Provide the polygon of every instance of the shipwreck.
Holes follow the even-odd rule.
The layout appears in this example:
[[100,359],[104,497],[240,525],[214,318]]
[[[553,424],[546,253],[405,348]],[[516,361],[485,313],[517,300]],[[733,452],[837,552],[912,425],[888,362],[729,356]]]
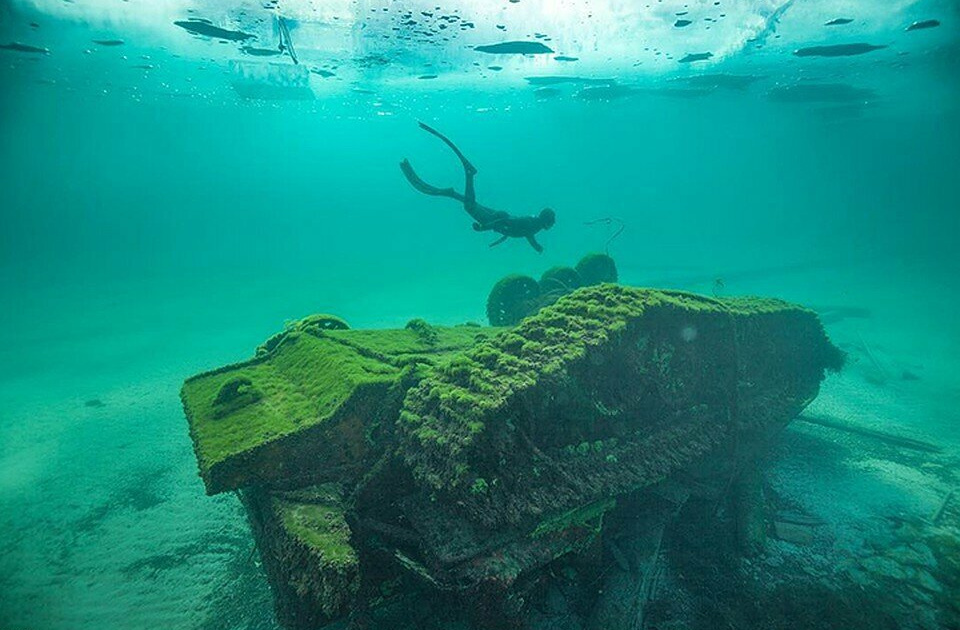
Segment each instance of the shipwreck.
[[770,441],[816,397],[826,370],[840,369],[844,355],[829,341],[814,311],[774,299],[714,298],[681,292],[634,288],[609,283],[563,290],[514,325],[440,327],[416,320],[399,330],[354,330],[333,316],[310,316],[267,341],[251,360],[192,377],[183,385],[182,398],[202,478],[208,493],[239,491],[273,591],[280,622],[290,629],[440,627],[512,628],[565,627],[556,620],[575,615],[581,628],[640,628],[664,530],[689,506],[729,506],[738,539],[747,550],[763,533],[751,501],[751,465]]

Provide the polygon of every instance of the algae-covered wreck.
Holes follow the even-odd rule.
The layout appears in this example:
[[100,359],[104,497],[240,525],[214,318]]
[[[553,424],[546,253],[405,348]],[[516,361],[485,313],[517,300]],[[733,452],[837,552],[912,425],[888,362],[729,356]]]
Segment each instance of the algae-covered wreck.
[[[606,284],[577,290],[511,328],[433,327],[417,319],[404,330],[348,330],[338,319],[311,317],[267,342],[253,360],[190,378],[181,392],[202,476],[209,493],[240,489],[276,599],[279,618],[287,627],[561,627],[544,612],[553,606],[595,628],[640,627],[651,556],[669,519],[689,500],[718,501],[729,495],[765,444],[816,396],[825,369],[839,369],[843,360],[812,311],[775,300],[714,298]],[[542,605],[559,579],[577,585],[559,604]],[[754,529],[747,501],[739,525],[746,540]]]

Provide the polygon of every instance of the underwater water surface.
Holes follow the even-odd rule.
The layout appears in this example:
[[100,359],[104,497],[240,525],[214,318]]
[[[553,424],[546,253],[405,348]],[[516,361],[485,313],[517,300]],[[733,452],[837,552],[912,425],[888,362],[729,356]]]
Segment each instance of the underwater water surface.
[[[240,503],[232,493],[205,496],[178,395],[185,377],[245,358],[288,321],[314,313],[335,313],[356,328],[401,327],[413,317],[444,325],[486,321],[485,300],[492,284],[508,273],[539,274],[598,250],[616,258],[622,283],[719,295],[768,295],[821,309],[854,308],[859,316],[824,322],[831,339],[855,358],[843,373],[828,378],[813,408],[938,443],[945,459],[915,470],[864,456],[849,463],[850,476],[812,475],[808,492],[822,492],[837,509],[836,547],[845,547],[859,524],[886,512],[929,514],[947,493],[960,449],[960,330],[960,255],[960,5],[950,0],[749,0],[629,2],[616,0],[286,1],[7,0],[0,10],[0,628],[275,628],[271,596]],[[557,224],[537,235],[543,254],[517,238],[489,248],[495,236],[475,231],[461,204],[415,192],[397,166],[406,157],[429,183],[463,189],[463,169],[448,148],[417,127],[421,120],[447,134],[476,166],[479,202],[520,215],[553,208]],[[791,461],[779,474],[796,481],[812,470]]]

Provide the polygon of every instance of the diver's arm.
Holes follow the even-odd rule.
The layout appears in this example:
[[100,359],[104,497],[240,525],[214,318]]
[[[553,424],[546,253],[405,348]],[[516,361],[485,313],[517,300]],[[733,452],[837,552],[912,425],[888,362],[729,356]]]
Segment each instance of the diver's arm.
[[529,243],[538,253],[542,253],[543,249],[536,239],[534,235],[530,235],[526,237],[526,238]]
[[490,244],[491,248],[499,245],[506,241],[509,237],[507,235],[503,235],[503,236]]

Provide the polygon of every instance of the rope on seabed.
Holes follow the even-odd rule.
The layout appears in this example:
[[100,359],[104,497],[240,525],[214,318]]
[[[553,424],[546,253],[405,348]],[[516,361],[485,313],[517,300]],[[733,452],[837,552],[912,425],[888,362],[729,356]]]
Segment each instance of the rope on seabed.
[[606,217],[585,222],[584,225],[591,226],[600,224],[608,226],[617,226],[615,230],[605,243],[604,248],[604,252],[609,255],[610,244],[624,232],[626,226],[624,221],[616,217]]

